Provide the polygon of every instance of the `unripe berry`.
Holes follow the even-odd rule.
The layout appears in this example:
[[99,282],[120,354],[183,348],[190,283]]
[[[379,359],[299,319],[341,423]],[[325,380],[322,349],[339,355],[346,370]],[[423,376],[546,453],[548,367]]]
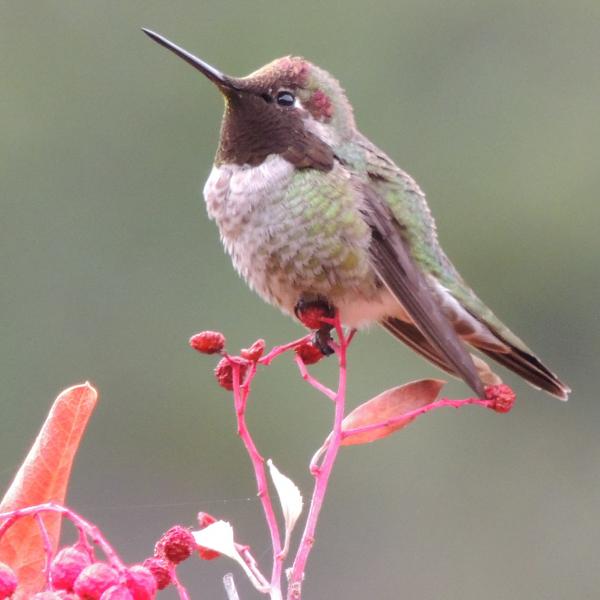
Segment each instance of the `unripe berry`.
[[489,408],[501,413],[507,413],[512,409],[516,396],[512,388],[505,384],[499,384],[485,387],[486,397],[490,404]]
[[311,342],[306,342],[296,348],[295,352],[302,362],[307,365],[316,363],[322,359],[324,355],[318,347]]
[[100,600],[134,600],[134,597],[127,587],[123,585],[113,585],[102,593]]
[[91,560],[87,553],[80,550],[75,547],[70,546],[62,549],[58,552],[52,561],[50,569],[50,582],[54,590],[64,590],[71,591],[76,580],[82,570],[91,564]]
[[0,600],[4,600],[10,597],[16,590],[18,583],[17,577],[12,568],[5,564],[0,562]]
[[201,353],[208,354],[213,354],[221,352],[225,348],[226,339],[222,333],[213,331],[204,331],[192,336],[189,340],[189,345],[194,349]]
[[[222,358],[217,365],[214,371],[215,376],[220,386],[230,391],[233,391],[233,366],[231,362],[228,358]],[[238,365],[240,382],[242,381],[247,370],[247,365]]]
[[99,600],[105,590],[119,583],[119,577],[117,571],[106,563],[97,562],[90,565],[81,572],[74,583],[74,591],[84,600]]
[[252,344],[249,348],[241,350],[241,356],[246,359],[250,361],[254,362],[259,360],[263,354],[265,349],[265,342],[263,339],[259,339]]
[[134,565],[127,569],[125,576],[126,586],[134,600],[151,600],[155,597],[157,590],[157,583],[151,571],[143,565]]
[[198,524],[200,529],[203,529],[217,521],[217,519],[213,516],[208,513],[200,511],[197,515]]
[[151,572],[155,579],[158,590],[161,590],[167,587],[171,582],[170,564],[167,559],[158,557],[151,557],[144,560],[143,565],[145,567]]
[[177,564],[188,558],[196,548],[196,544],[193,536],[188,529],[180,525],[175,525],[162,535],[160,539],[156,544],[154,554],[159,557],[163,557],[175,564]]

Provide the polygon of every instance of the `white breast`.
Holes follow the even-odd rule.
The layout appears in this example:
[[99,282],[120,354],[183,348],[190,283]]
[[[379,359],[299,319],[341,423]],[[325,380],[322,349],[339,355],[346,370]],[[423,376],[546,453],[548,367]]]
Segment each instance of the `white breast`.
[[230,255],[235,268],[242,277],[267,301],[274,302],[272,286],[267,275],[265,262],[265,250],[269,248],[270,240],[283,218],[281,201],[294,171],[294,166],[278,155],[270,155],[260,166],[226,164],[214,167],[204,187],[204,195],[209,217],[217,222],[225,249]]
[[270,156],[258,166],[227,164],[213,167],[204,187],[204,196],[209,217],[217,222],[225,239],[235,235],[239,227],[251,212],[257,210],[264,201],[282,192],[285,185],[293,173],[294,166],[279,155],[275,154]]

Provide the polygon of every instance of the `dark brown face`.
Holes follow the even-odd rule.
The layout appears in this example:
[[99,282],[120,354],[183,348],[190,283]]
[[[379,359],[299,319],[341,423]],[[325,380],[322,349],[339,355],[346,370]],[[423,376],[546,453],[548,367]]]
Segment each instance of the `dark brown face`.
[[248,80],[244,81],[246,89],[242,90],[233,89],[225,90],[226,106],[222,126],[220,143],[216,158],[216,164],[227,163],[257,165],[262,163],[270,154],[278,154],[299,168],[314,168],[327,171],[333,167],[333,152],[329,145],[307,129],[304,114],[295,97],[295,87],[288,81],[279,81],[275,79],[267,82]]
[[[332,169],[333,163],[333,152],[330,146],[307,127],[308,121],[315,118],[330,119],[331,105],[321,91],[306,95],[311,65],[302,59],[287,57],[274,62],[246,78],[235,78],[228,76],[156,33],[144,30],[153,40],[175,53],[202,73],[219,88],[227,101],[222,124],[220,142],[216,157],[216,164],[260,165],[270,154],[279,154],[298,168]],[[296,97],[298,93],[303,93],[307,106],[303,107]]]

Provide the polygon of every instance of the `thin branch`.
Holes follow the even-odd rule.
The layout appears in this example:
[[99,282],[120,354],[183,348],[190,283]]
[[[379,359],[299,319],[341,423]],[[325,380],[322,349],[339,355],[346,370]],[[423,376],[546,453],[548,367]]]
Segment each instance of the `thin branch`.
[[43,572],[46,583],[46,588],[49,588],[50,582],[50,567],[53,556],[53,546],[47,529],[40,512],[36,512],[35,516],[43,542],[45,553],[45,562]]
[[227,596],[228,600],[239,600],[239,596],[236,588],[232,573],[227,573],[223,578],[223,583]]
[[50,502],[46,503],[27,507],[4,513],[0,513],[0,521],[5,521],[0,528],[0,538],[16,520],[24,516],[34,516],[39,513],[44,512],[52,512],[64,515],[67,518],[79,529],[84,531],[96,545],[100,547],[110,564],[121,572],[125,569],[125,565],[116,552],[96,526],[86,520],[77,513],[66,507]]
[[342,440],[342,424],[344,416],[345,407],[347,376],[347,349],[350,338],[345,337],[338,312],[333,322],[339,340],[338,344],[332,344],[338,357],[339,369],[338,389],[335,398],[334,424],[332,433],[326,445],[324,458],[321,466],[314,469],[315,485],[312,497],[308,516],[297,554],[293,564],[288,590],[288,600],[298,600],[301,596],[301,588],[307,561],[315,540],[316,527],[327,489],[330,477]]
[[492,406],[492,402],[488,400],[484,400],[477,398],[469,398],[458,400],[447,399],[443,398],[414,410],[383,421],[342,431],[342,438],[345,438],[379,429],[390,427],[402,422],[406,422],[430,411],[441,408],[446,407],[460,408],[461,406],[474,404],[489,408]]
[[179,580],[177,576],[176,569],[176,565],[171,564],[169,570],[171,581],[175,587],[178,593],[180,600],[190,600],[189,594],[184,586]]
[[268,354],[259,359],[259,363],[263,365],[267,366],[276,358],[287,351],[292,350],[312,340],[312,334],[309,334],[304,337],[284,345],[274,347]]
[[258,495],[261,502],[269,530],[273,552],[273,561],[271,581],[271,589],[272,597],[276,597],[277,592],[281,596],[282,549],[280,532],[268,489],[268,482],[263,457],[259,452],[246,424],[245,413],[251,382],[256,372],[256,363],[252,364],[243,386],[240,382],[240,367],[237,363],[232,362],[234,402],[236,412],[238,433],[244,444],[252,464],[257,484]]
[[264,589],[269,589],[270,585],[269,581],[264,576],[259,569],[257,561],[251,553],[248,546],[236,543],[235,545],[236,549],[253,575],[259,585]]
[[337,396],[336,392],[335,392],[325,385],[320,382],[309,373],[306,365],[299,354],[295,356],[295,361],[299,369],[302,378],[318,391],[326,396],[335,402]]

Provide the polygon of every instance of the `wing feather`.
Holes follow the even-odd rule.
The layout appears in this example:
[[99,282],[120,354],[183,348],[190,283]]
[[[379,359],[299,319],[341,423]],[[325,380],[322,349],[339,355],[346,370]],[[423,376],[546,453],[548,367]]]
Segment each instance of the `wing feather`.
[[485,391],[472,359],[449,320],[445,317],[425,276],[418,268],[402,235],[402,226],[396,219],[384,199],[378,195],[373,186],[365,185],[363,191],[365,202],[365,215],[372,230],[372,238],[370,252],[374,268],[385,285],[402,305],[425,338],[447,367],[456,373],[481,397],[485,397]]

